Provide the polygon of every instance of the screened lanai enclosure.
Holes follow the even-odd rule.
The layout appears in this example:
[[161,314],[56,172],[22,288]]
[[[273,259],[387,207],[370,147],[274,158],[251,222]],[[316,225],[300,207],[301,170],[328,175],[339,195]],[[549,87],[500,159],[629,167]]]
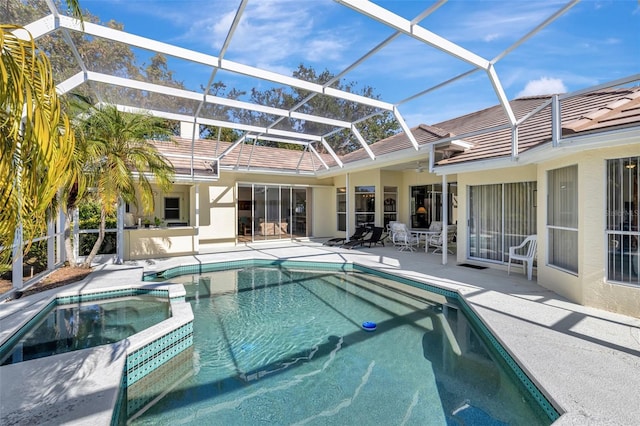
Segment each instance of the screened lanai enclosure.
[[[222,245],[351,235],[358,225],[383,226],[398,220],[419,231],[436,222],[457,225],[458,247],[466,258],[503,265],[508,259],[508,249],[547,225],[559,244],[572,242],[572,249],[551,245],[555,264],[570,271],[576,268],[577,224],[536,222],[542,191],[534,172],[511,181],[476,182],[472,177],[459,184],[465,173],[531,164],[539,160],[523,160],[522,155],[551,141],[558,152],[574,142],[565,126],[600,106],[586,94],[610,92],[600,104],[612,104],[623,96],[635,103],[635,92],[616,92],[616,88],[633,86],[640,77],[598,76],[596,86],[565,95],[523,96],[514,81],[525,69],[544,69],[543,59],[554,58],[554,70],[567,75],[570,61],[560,54],[557,34],[592,12],[590,2],[501,2],[413,1],[316,0],[308,2],[254,0],[177,2],[126,2],[117,13],[110,2],[79,2],[85,10],[83,22],[74,18],[63,1],[51,0],[10,1],[0,3],[1,20],[24,28],[9,31],[18,38],[33,41],[49,57],[57,90],[65,101],[81,96],[96,108],[109,105],[122,112],[155,116],[164,120],[172,136],[149,136],[149,142],[172,164],[175,174],[170,192],[153,187],[153,212],[122,202],[110,228],[116,262],[193,254]],[[620,280],[634,280],[631,243],[638,230],[632,219],[609,222],[606,236],[613,248],[607,275]],[[50,219],[47,235],[36,241],[40,258],[49,270],[65,261],[63,233],[70,220],[76,251],[81,233],[96,234],[96,229],[81,230],[78,217],[68,217],[61,210]],[[633,170],[611,164],[610,208],[620,211],[638,211],[631,182]],[[610,33],[610,23],[595,19],[588,29],[603,38]],[[22,234],[16,233],[14,264],[24,264]],[[30,278],[14,267],[14,288]],[[447,250],[442,251],[443,264],[447,262]],[[496,19],[511,14],[514,19]]]

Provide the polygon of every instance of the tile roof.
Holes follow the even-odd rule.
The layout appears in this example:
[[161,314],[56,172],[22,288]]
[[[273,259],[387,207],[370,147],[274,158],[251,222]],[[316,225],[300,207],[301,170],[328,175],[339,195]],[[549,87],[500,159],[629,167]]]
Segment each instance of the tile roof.
[[[240,144],[223,157],[220,163],[220,168],[238,168],[245,171],[250,164],[251,168],[288,172],[313,172],[325,168],[313,153],[280,148],[276,148],[247,144]],[[173,164],[177,175],[191,175],[191,162],[192,146],[191,139],[180,138],[176,137],[171,141],[152,141],[158,150]],[[197,139],[193,146],[194,166],[194,175],[199,176],[210,176],[211,172],[208,166],[208,161],[217,157],[230,147],[232,143],[206,139]],[[324,161],[328,161],[330,157],[321,153]]]
[[[607,129],[635,125],[640,125],[640,87],[619,89],[601,90],[563,99],[561,105],[562,132],[564,136],[601,131]],[[221,159],[220,168],[243,170],[259,169],[280,172],[314,173],[325,168],[313,153],[241,143]],[[422,124],[410,129],[420,147],[440,140],[508,124],[508,120],[501,106],[498,105],[433,125]],[[441,148],[437,165],[456,164],[477,160],[509,157],[511,153],[511,129],[507,128],[464,138],[464,142],[472,146],[466,150],[448,143],[435,145]],[[516,118],[520,119],[541,106],[539,111],[520,124],[518,128],[518,148],[520,154],[532,148],[551,141],[551,105],[542,106],[551,99],[550,95],[518,98],[509,102]],[[154,141],[159,151],[167,156],[176,170],[176,175],[191,175],[191,139],[174,138],[175,143]],[[217,157],[229,147],[231,143],[205,139],[195,140],[193,148],[195,176],[211,176],[207,161]],[[405,133],[400,133],[368,145],[376,157],[406,150],[415,151]],[[345,164],[371,160],[363,148],[340,157]],[[319,154],[329,166],[336,166],[335,160],[328,154]]]
[[[561,103],[561,112],[562,132],[564,136],[581,132],[600,130],[622,125],[640,124],[640,87],[620,89],[601,90],[563,99]],[[481,135],[465,138],[465,142],[473,144],[472,148],[448,158],[438,161],[439,165],[458,163],[476,160],[511,156],[511,129],[506,129]],[[547,105],[534,115],[530,117],[518,126],[518,149],[521,154],[532,148],[551,141],[552,133],[551,105]],[[481,111],[436,124],[436,126],[449,130],[452,134],[460,134],[481,129],[490,125],[506,124],[507,120],[500,106],[495,106]],[[510,104],[518,120],[551,98],[551,96],[541,96],[515,99]]]

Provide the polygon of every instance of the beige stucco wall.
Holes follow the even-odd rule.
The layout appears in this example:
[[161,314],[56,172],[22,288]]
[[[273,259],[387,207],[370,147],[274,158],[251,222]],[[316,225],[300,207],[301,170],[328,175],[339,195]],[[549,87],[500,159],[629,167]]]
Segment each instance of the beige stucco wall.
[[[546,208],[541,208],[538,213],[539,233],[538,283],[578,303],[633,316],[640,317],[640,287],[606,282],[607,247],[606,232],[606,160],[639,155],[639,145],[629,145],[618,147],[574,152],[556,160],[540,164],[538,172],[538,188],[546,193],[546,171],[575,164],[578,164],[579,230],[579,272],[577,276],[561,271],[547,265],[546,258],[547,236],[546,227]],[[540,262],[540,253],[545,257]]]
[[182,227],[178,228],[145,228],[130,230],[125,230],[124,237],[125,248],[124,253],[125,260],[132,260],[174,256],[188,255],[197,254],[195,229],[188,227]]
[[312,188],[311,218],[312,228],[311,233],[313,237],[331,237],[337,235],[336,212],[336,191],[334,186],[329,186],[325,187],[316,187]]

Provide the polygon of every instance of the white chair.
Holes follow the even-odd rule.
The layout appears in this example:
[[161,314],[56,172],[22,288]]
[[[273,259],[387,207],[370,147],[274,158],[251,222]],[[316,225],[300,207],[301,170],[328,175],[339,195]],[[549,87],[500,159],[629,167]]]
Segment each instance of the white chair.
[[527,271],[528,280],[532,279],[533,262],[536,255],[537,243],[537,235],[530,235],[520,245],[509,247],[508,276],[510,273],[510,268],[512,260],[518,260],[522,261],[523,271]]
[[449,249],[455,238],[457,230],[457,225],[448,225],[446,230],[443,229],[440,233],[434,235],[430,235],[427,242],[427,252],[429,247],[435,247],[433,253],[440,251],[441,253],[443,248],[445,239],[446,237],[447,245],[448,249],[447,250],[449,254],[453,254],[453,250]]
[[400,251],[408,250],[413,252],[419,244],[419,237],[412,234],[404,223],[395,222],[391,225],[392,241],[395,247]]

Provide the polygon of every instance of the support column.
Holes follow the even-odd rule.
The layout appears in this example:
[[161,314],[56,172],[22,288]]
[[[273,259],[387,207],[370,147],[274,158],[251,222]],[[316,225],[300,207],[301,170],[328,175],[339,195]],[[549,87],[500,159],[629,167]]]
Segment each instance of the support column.
[[448,201],[448,191],[447,178],[446,174],[443,174],[442,179],[442,215],[443,233],[442,260],[442,264],[446,265],[448,261]]
[[74,257],[77,261],[79,258],[79,208],[75,208],[73,215],[73,247]]
[[117,239],[116,248],[116,258],[114,263],[120,265],[123,263],[124,253],[124,227],[125,205],[121,197],[119,197],[117,207],[117,228],[116,235]]
[[346,231],[346,241],[349,242],[349,237],[352,233],[350,227],[350,219],[351,215],[350,204],[350,175],[348,172],[346,175],[346,215],[345,219]]
[[[193,245],[194,243],[194,251],[199,254],[199,230],[200,222],[199,224],[200,210],[200,194],[199,196],[200,188],[200,183],[195,183],[195,209],[194,238]],[[236,187],[237,189],[237,184]]]
[[56,244],[55,219],[53,212],[50,216],[47,221],[47,270],[52,271],[55,267],[55,248]]
[[18,223],[14,236],[12,259],[12,287],[15,289],[22,289],[23,285],[23,256],[22,252],[23,246],[23,242],[22,225]]
[[65,239],[64,232],[66,224],[66,216],[63,209],[61,207],[58,211],[57,230],[56,240],[57,242],[57,260],[61,265],[67,260],[66,257]]

